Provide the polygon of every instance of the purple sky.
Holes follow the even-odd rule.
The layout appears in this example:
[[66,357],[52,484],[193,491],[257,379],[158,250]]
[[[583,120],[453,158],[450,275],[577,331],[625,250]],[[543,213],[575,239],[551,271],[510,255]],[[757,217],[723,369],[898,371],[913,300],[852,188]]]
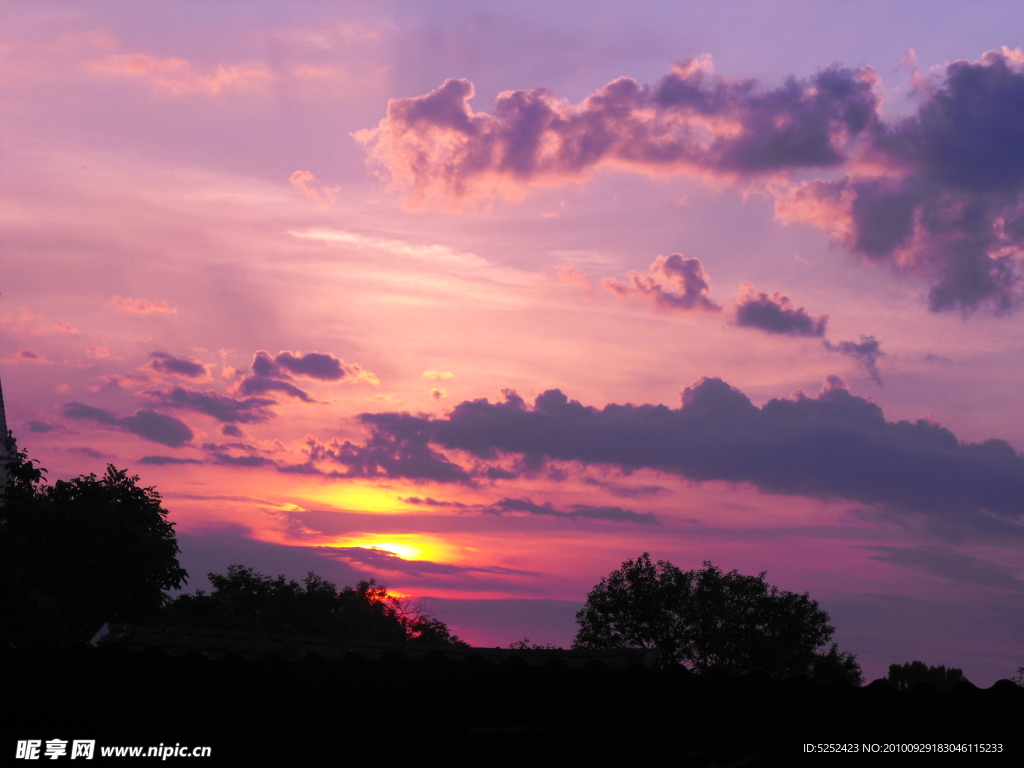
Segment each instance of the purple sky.
[[467,640],[484,645],[572,641],[574,612],[599,578],[641,551],[690,569],[707,560],[813,596],[832,614],[841,648],[857,653],[870,679],[909,659],[956,666],[984,686],[1024,664],[1024,431],[1021,261],[1024,243],[1024,16],[1018,3],[195,3],[0,3],[0,247],[0,373],[15,437],[58,478],[124,466],[163,493],[195,588],[233,561],[298,578],[311,569],[342,584],[370,576],[430,605]]

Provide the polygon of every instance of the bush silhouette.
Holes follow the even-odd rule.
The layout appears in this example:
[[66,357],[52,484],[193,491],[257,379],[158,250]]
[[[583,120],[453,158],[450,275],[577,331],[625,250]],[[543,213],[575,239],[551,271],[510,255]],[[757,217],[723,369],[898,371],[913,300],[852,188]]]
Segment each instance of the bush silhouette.
[[339,591],[335,585],[312,572],[300,583],[280,575],[275,578],[257,572],[251,568],[236,564],[228,567],[226,574],[207,574],[214,589],[209,595],[200,590],[193,594],[182,594],[168,604],[161,617],[165,624],[317,636],[354,642],[395,643],[414,641],[430,644],[465,645],[457,636],[453,636],[443,622],[409,606],[407,602],[389,594],[386,588],[373,580],[362,581],[355,587],[347,586]]
[[590,591],[585,606],[577,613],[578,631],[573,648],[607,648],[640,647],[658,650],[663,667],[681,663],[698,672],[720,667],[733,672],[761,670],[778,677],[804,673],[822,681],[841,677],[860,685],[862,674],[854,654],[840,652],[835,643],[828,645],[834,632],[829,616],[808,595],[782,591],[766,583],[764,574],[746,577],[734,570],[726,574],[706,560],[700,570],[683,571],[665,560],[653,564],[646,552],[635,560],[626,561]]

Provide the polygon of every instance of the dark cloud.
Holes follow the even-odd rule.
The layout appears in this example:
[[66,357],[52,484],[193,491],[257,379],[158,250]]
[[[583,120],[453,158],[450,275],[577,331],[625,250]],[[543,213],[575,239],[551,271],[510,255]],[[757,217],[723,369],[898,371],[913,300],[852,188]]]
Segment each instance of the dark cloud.
[[244,436],[244,434],[240,428],[232,424],[226,424],[221,427],[221,433],[226,436],[240,438]]
[[539,575],[531,572],[493,566],[485,567],[461,566],[424,560],[412,560],[403,558],[387,550],[373,547],[331,547],[331,554],[349,561],[375,569],[398,572],[409,575],[459,575],[473,573],[526,576]]
[[708,59],[683,61],[652,88],[625,77],[610,82],[578,105],[570,105],[548,90],[506,91],[496,96],[493,114],[475,113],[469,104],[475,87],[467,80],[448,80],[437,90],[419,97],[390,100],[386,118],[374,129],[356,134],[367,145],[371,158],[399,185],[409,188],[418,202],[433,196],[459,198],[478,192],[492,195],[504,185],[530,183],[549,184],[584,178],[589,170],[608,163],[662,175],[673,172],[714,175],[769,173],[781,169],[838,165],[844,161],[848,143],[876,122],[875,74],[869,70],[830,68],[805,81],[789,80],[777,89],[763,90],[753,80],[733,80],[712,74]]
[[25,423],[30,431],[38,433],[46,433],[54,430],[56,427],[44,421],[36,420],[31,420]]
[[245,395],[261,394],[273,391],[279,391],[306,402],[316,402],[307,393],[289,381],[260,375],[250,375],[239,381],[238,392]]
[[1024,582],[1015,576],[1011,570],[1001,565],[943,547],[929,546],[919,546],[915,548],[902,548],[878,545],[862,547],[880,553],[872,556],[872,559],[894,564],[920,568],[929,573],[957,582],[981,585],[1016,591],[1024,591]]
[[528,498],[515,499],[511,498],[506,498],[487,506],[486,511],[497,513],[521,511],[536,515],[543,515],[564,518],[583,518],[627,522],[647,525],[660,523],[652,513],[640,513],[615,506],[596,507],[582,504],[573,504],[570,512],[560,511],[554,508],[549,504],[538,505]]
[[[430,452],[429,444],[466,451],[486,461],[504,454],[532,455],[554,460],[616,466],[625,471],[647,468],[676,474],[696,481],[750,482],[765,492],[857,501],[891,513],[921,515],[931,526],[949,531],[969,529],[1008,532],[1018,536],[1024,508],[1024,460],[1003,440],[989,440],[980,444],[961,443],[951,431],[927,420],[887,422],[879,405],[847,392],[834,377],[814,399],[800,394],[793,399],[773,399],[758,409],[744,394],[717,378],[702,379],[684,391],[681,409],[657,405],[609,405],[601,409],[583,406],[554,389],[539,395],[531,408],[512,391],[503,402],[464,401],[442,418],[427,418],[395,413],[363,414],[361,420],[372,430],[373,440],[365,447],[346,447],[354,454],[415,439],[420,451]],[[451,477],[433,479],[462,479],[457,466],[446,463]],[[393,475],[401,474],[402,466],[392,465]]]
[[436,500],[430,497],[412,497],[400,498],[402,502],[414,505],[420,505],[436,507],[442,507],[465,508],[469,505],[463,504],[465,503],[446,500]]
[[27,360],[36,361],[43,360],[42,356],[29,350],[23,349],[18,352],[18,357]]
[[220,452],[214,452],[209,455],[213,461],[220,464],[231,466],[248,468],[270,466],[276,466],[275,462],[268,458],[252,454],[241,456],[234,456]]
[[108,455],[87,446],[68,448],[68,453],[75,453],[87,456],[91,458],[99,459],[110,458]]
[[372,381],[377,380],[356,364],[346,364],[331,354],[313,352],[304,354],[287,351],[283,351],[272,357],[266,350],[260,350],[255,353],[252,364],[253,373],[245,377],[240,381],[238,389],[241,394],[255,395],[273,391],[279,391],[307,402],[315,402],[307,393],[290,381],[292,375],[296,375],[326,381],[338,381],[347,377],[352,378],[362,377]]
[[422,419],[403,414],[380,414],[380,423],[369,424],[369,436],[362,446],[346,441],[333,440],[327,444],[309,440],[307,447],[310,463],[324,461],[346,466],[345,477],[369,477],[382,476],[443,482],[470,482],[473,477],[470,473],[428,446],[429,430]]
[[116,425],[118,420],[116,416],[108,411],[78,403],[72,402],[64,405],[63,410],[65,416],[75,418],[87,419],[110,425]]
[[150,353],[151,360],[143,367],[157,373],[167,374],[191,378],[199,378],[205,376],[207,372],[205,366],[197,359],[190,357],[176,357],[167,353],[158,351]]
[[488,505],[470,505],[460,502],[417,497],[407,497],[399,500],[409,504],[436,507],[446,507],[479,511],[500,514],[507,512],[525,512],[530,514],[569,519],[581,518],[635,523],[645,525],[661,523],[652,513],[641,513],[615,506],[593,506],[582,504],[574,504],[569,507],[569,511],[558,510],[548,503],[540,505],[527,498],[505,498]]
[[1020,301],[1020,253],[1024,243],[1024,77],[1020,61],[1005,51],[987,53],[977,62],[957,61],[947,67],[945,76],[927,88],[917,114],[892,125],[874,125],[866,153],[871,166],[884,168],[879,176],[856,174],[837,180],[805,183],[780,202],[779,210],[784,218],[807,220],[832,229],[838,238],[867,260],[886,263],[900,272],[919,274],[930,281],[929,305],[934,312],[955,309],[967,311],[986,306],[1001,314],[1014,308]]
[[698,311],[718,312],[722,308],[710,298],[710,277],[704,269],[700,260],[676,253],[667,257],[659,255],[645,274],[630,270],[628,283],[611,278],[601,281],[604,286],[621,298],[636,296],[649,300],[656,307],[664,310],[681,312]]
[[238,389],[239,393],[246,395],[254,395],[274,391],[279,391],[306,402],[315,402],[307,393],[288,380],[291,376],[266,351],[260,350],[255,353],[251,366],[254,373],[245,377],[239,382]]
[[886,356],[880,347],[880,342],[873,336],[860,335],[860,343],[849,341],[841,341],[836,345],[827,340],[822,343],[826,349],[851,357],[859,363],[869,374],[874,381],[881,386],[883,382],[877,367],[878,358]]
[[139,410],[133,415],[119,418],[108,411],[78,403],[66,403],[63,408],[66,417],[90,420],[135,434],[145,439],[172,447],[178,447],[192,440],[194,433],[185,423],[175,418],[149,410]]
[[192,440],[194,435],[191,429],[183,422],[176,418],[148,410],[138,410],[134,415],[121,418],[118,423],[124,429],[149,440],[173,447],[177,447]]
[[751,283],[743,283],[740,287],[740,293],[735,312],[735,321],[738,326],[757,328],[768,333],[795,336],[818,337],[824,336],[828,319],[826,314],[814,319],[804,307],[796,307],[788,296],[780,292],[776,292],[771,295],[764,292],[758,292]]
[[202,464],[203,462],[197,459],[172,457],[155,455],[145,456],[140,459],[141,464],[158,466],[180,464]]
[[165,407],[185,409],[205,414],[223,422],[232,423],[260,423],[269,420],[273,414],[267,407],[276,404],[275,400],[269,398],[251,397],[240,399],[226,396],[211,390],[203,392],[186,387],[178,386],[169,391],[159,390],[143,391],[142,395]]
[[604,489],[613,495],[623,498],[639,498],[661,494],[669,490],[663,486],[651,485],[643,485],[633,486],[610,482],[590,477],[584,477],[583,482],[589,485],[594,485]]
[[347,373],[343,364],[340,360],[332,355],[314,352],[304,354],[285,351],[278,354],[274,359],[277,364],[293,374],[328,381],[334,381],[342,379]]

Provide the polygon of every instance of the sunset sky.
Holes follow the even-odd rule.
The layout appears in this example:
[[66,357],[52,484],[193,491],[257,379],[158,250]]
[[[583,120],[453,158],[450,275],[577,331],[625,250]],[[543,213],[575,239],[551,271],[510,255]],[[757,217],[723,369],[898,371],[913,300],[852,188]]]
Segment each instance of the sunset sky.
[[0,368],[8,421],[19,443],[56,478],[125,467],[163,494],[194,589],[232,562],[299,579],[311,569],[341,585],[371,577],[427,606],[472,644],[505,646],[522,638],[567,646],[575,632],[573,615],[599,578],[643,551],[689,570],[708,560],[815,598],[832,616],[841,649],[856,652],[869,680],[910,659],[955,666],[984,686],[1024,664],[1024,271],[1024,10],[1019,2],[702,3],[258,2],[5,2],[0,8]]

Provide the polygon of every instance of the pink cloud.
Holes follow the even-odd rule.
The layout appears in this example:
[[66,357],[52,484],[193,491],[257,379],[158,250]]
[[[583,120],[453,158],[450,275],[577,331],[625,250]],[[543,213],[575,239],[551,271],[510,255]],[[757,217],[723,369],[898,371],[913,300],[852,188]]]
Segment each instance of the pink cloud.
[[316,177],[310,171],[296,170],[289,178],[289,182],[297,189],[311,202],[319,206],[324,207],[334,204],[337,200],[336,194],[341,186],[330,187],[318,183]]
[[723,308],[710,298],[710,276],[704,269],[699,259],[691,257],[685,257],[678,253],[667,256],[658,256],[645,274],[633,270],[628,273],[629,282],[625,282],[612,278],[603,279],[602,285],[620,298],[638,297],[651,302],[656,308],[671,312],[689,312],[693,311],[718,312]]
[[594,285],[586,274],[576,267],[571,265],[560,265],[557,271],[556,278],[558,282],[573,286],[585,291],[589,291],[593,289]]
[[120,310],[126,312],[139,315],[157,313],[162,313],[177,314],[177,308],[169,306],[168,302],[165,300],[152,301],[143,299],[135,299],[118,296],[114,296],[111,300],[111,305]]
[[575,106],[545,89],[500,92],[492,114],[473,111],[469,103],[476,93],[471,81],[450,78],[441,87],[423,96],[390,100],[386,117],[376,127],[352,134],[366,146],[371,164],[381,169],[394,188],[407,191],[414,206],[434,201],[451,204],[466,198],[521,195],[525,185],[559,185],[584,178],[594,169],[609,163],[658,176],[681,174],[734,177],[782,172],[797,168],[841,165],[861,134],[877,121],[876,75],[868,68],[857,70],[831,68],[802,83],[792,79],[775,90],[759,90],[753,81],[723,78],[712,74],[710,56],[677,64],[656,86],[643,86],[628,77],[617,78]]
[[170,93],[174,95],[201,94],[213,96],[228,88],[250,88],[273,79],[273,75],[265,64],[259,63],[239,65],[228,65],[220,64],[210,72],[199,71],[187,60],[176,58],[161,59],[142,54],[114,54],[101,59],[88,62],[87,66],[90,71],[103,75],[141,79],[148,82],[154,90]]

